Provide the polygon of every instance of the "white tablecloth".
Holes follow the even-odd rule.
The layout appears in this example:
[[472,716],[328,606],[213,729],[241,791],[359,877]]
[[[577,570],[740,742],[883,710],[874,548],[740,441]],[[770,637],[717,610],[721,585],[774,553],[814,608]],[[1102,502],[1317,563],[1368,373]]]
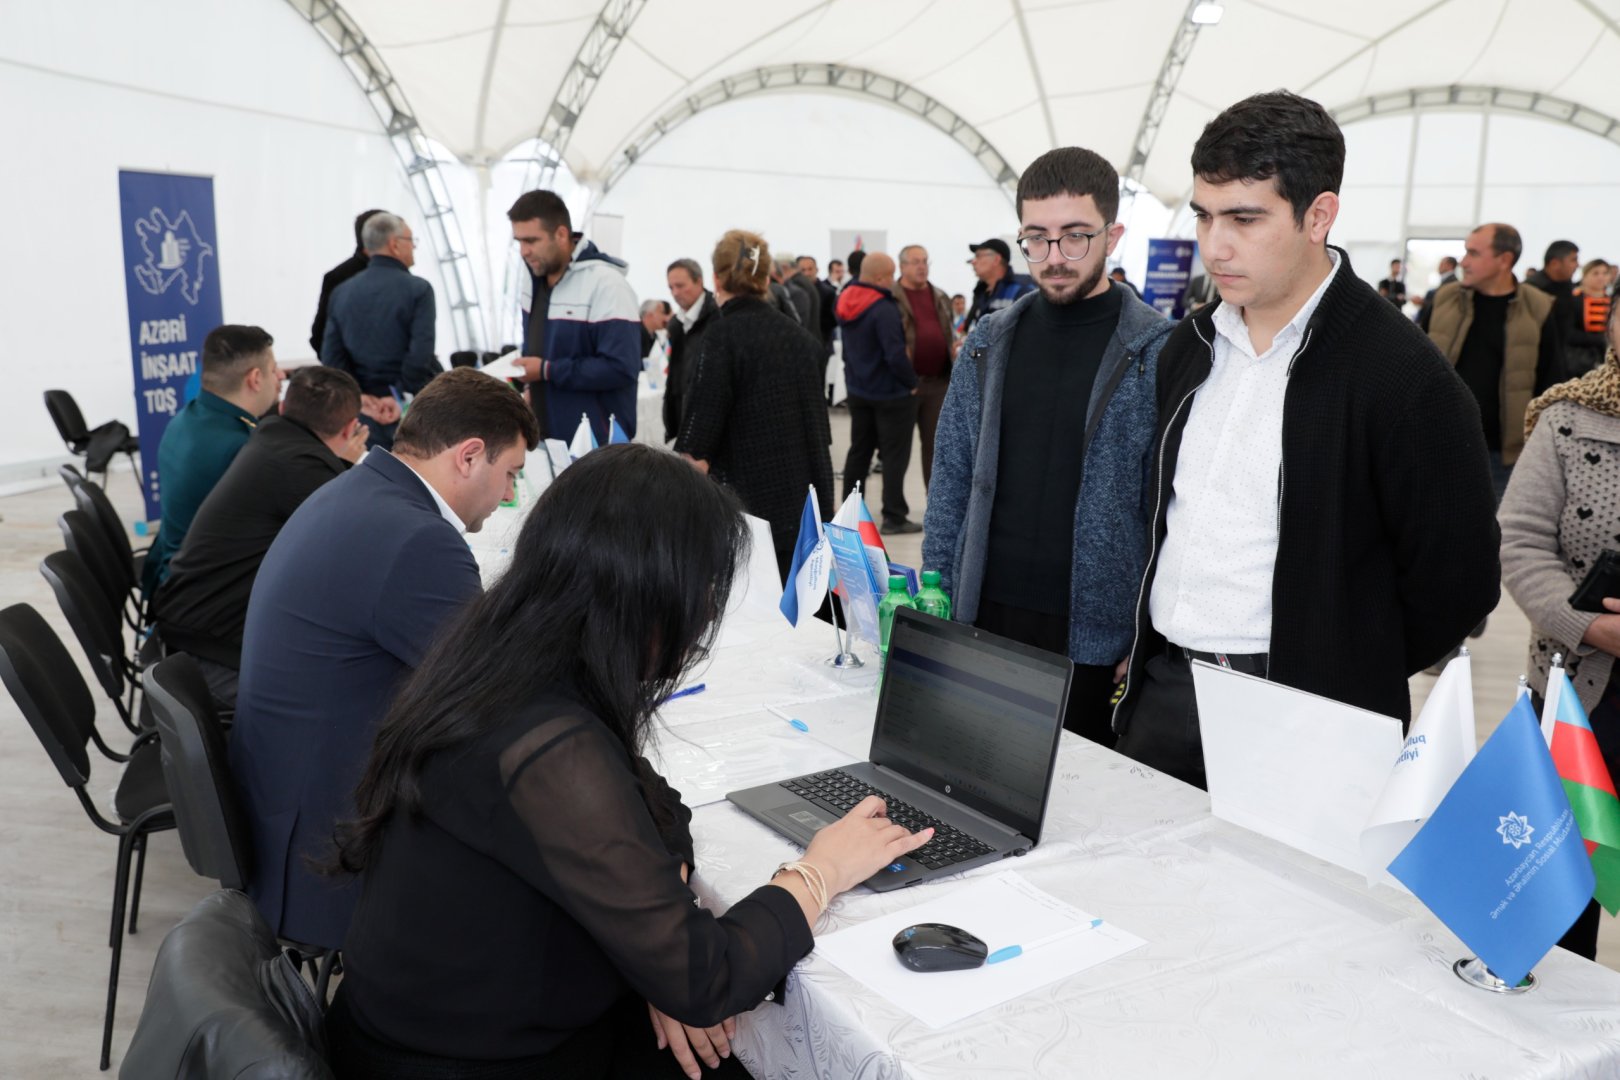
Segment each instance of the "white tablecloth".
[[[786,1003],[763,1005],[740,1020],[739,1053],[758,1077],[981,1077],[1620,1077],[1620,975],[1556,949],[1535,968],[1542,985],[1526,996],[1497,996],[1463,984],[1450,969],[1468,951],[1415,900],[1209,816],[1207,795],[1065,734],[1042,842],[1029,855],[971,873],[1016,869],[1035,885],[1148,940],[1146,947],[941,1031],[928,1028],[813,953],[792,974]],[[718,649],[704,678],[709,690],[668,704],[655,749],[675,787],[692,789],[699,893],[717,911],[756,888],[796,848],[717,798],[725,790],[760,782],[773,767],[789,773],[865,757],[875,705],[875,666],[853,673],[828,672],[819,662],[832,651],[831,631],[817,624],[792,631],[780,631]],[[921,902],[961,882],[959,875],[895,894],[855,891],[839,899],[823,921],[823,932]],[[762,709],[769,702],[806,721],[808,736]]]

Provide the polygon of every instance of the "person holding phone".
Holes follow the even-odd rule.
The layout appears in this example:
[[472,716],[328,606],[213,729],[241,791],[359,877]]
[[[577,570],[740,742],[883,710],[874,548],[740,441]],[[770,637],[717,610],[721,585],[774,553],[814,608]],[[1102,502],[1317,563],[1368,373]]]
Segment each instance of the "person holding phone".
[[[1620,670],[1614,662],[1620,654],[1620,591],[1601,600],[1603,611],[1578,610],[1570,599],[1606,548],[1620,548],[1620,377],[1618,307],[1610,307],[1606,323],[1607,351],[1601,365],[1579,378],[1557,384],[1529,404],[1525,421],[1526,441],[1500,507],[1502,583],[1531,621],[1527,671],[1539,708],[1554,653],[1562,653],[1569,678],[1581,700],[1611,775],[1620,776]],[[1593,903],[1560,944],[1589,958],[1595,957],[1599,908]]]
[[710,646],[750,536],[737,497],[669,452],[630,443],[605,447],[579,460],[551,485],[522,529],[509,571],[442,633],[383,721],[355,797],[358,819],[338,832],[342,867],[361,873],[362,897],[344,944],[344,977],[326,1022],[333,1069],[346,1080],[407,1076],[422,1078],[588,1077],[605,1079],[747,1074],[730,1053],[734,1015],[781,997],[783,977],[813,947],[812,929],[831,899],[932,838],[887,821],[883,799],[873,796],[818,833],[800,861],[761,874],[762,885],[718,918],[698,905],[686,879],[696,866],[687,808],[640,754],[656,705],[675,690]]

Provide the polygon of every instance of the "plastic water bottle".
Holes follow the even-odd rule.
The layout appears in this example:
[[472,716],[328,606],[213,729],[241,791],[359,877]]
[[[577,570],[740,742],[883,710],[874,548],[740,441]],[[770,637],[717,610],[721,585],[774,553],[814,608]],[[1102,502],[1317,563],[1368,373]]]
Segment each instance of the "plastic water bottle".
[[908,591],[907,580],[903,575],[891,574],[888,580],[888,591],[878,605],[878,613],[880,636],[880,673],[886,666],[886,660],[895,611],[901,607],[914,609],[918,606]]
[[941,573],[935,570],[924,570],[921,575],[921,587],[915,598],[915,607],[921,612],[948,621],[951,617],[952,602],[941,586]]

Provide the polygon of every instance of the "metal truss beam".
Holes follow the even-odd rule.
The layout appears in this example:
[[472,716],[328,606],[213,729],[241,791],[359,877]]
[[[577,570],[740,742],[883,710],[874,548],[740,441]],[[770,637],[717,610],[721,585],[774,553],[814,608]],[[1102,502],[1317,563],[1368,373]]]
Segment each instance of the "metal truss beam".
[[1378,117],[1435,111],[1491,112],[1516,113],[1567,125],[1583,132],[1620,144],[1620,119],[1578,103],[1546,94],[1500,86],[1456,85],[1418,88],[1389,92],[1357,100],[1329,111],[1340,125]]
[[286,0],[324,37],[366,95],[395,151],[422,216],[422,230],[430,237],[446,290],[454,340],[458,349],[481,350],[485,339],[478,284],[448,184],[433,151],[407,103],[404,94],[381,57],[352,18],[333,0]]
[[888,76],[866,70],[832,63],[821,64],[799,63],[758,68],[721,79],[684,97],[629,143],[611,163],[601,190],[606,194],[651,147],[698,113],[733,100],[762,93],[780,93],[812,90],[847,94],[881,102],[915,115],[955,141],[972,155],[1010,199],[1015,195],[1018,174],[994,146],[972,124],[921,90]]
[[1193,10],[1199,6],[1199,0],[1191,0],[1177,28],[1145,107],[1125,170],[1120,216],[1122,220],[1138,189],[1142,191],[1142,178],[1163,121],[1182,73],[1203,26],[1192,19]]
[[548,189],[554,185],[557,171],[578,121],[617,50],[645,6],[646,0],[607,0],[587,34],[559,86],[553,101],[544,114],[536,138],[539,144],[526,172],[523,190]]

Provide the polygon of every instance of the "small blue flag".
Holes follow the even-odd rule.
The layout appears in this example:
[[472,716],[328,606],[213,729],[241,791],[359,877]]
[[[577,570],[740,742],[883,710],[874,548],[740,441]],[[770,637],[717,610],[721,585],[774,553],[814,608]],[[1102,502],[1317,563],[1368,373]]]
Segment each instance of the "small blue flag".
[[811,616],[818,609],[827,592],[831,559],[820,516],[818,500],[814,486],[810,486],[802,512],[799,531],[784,591],[778,607],[790,623],[796,627],[802,609]]
[[1418,833],[1388,868],[1501,979],[1516,986],[1568,930],[1594,895],[1595,877],[1570,805],[1528,698],[1522,696],[1463,772]]
[[609,445],[629,443],[631,440],[627,435],[621,425],[617,422],[616,417],[610,415],[609,420],[610,424],[609,437],[608,441]]

